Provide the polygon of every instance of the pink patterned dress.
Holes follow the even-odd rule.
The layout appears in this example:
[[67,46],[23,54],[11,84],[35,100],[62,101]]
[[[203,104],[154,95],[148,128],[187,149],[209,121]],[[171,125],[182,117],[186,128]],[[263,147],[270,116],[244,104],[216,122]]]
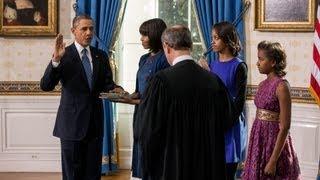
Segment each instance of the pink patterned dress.
[[[270,121],[262,120],[256,117],[252,127],[249,142],[248,152],[243,173],[242,175],[242,179],[247,180],[265,180],[269,179],[282,180],[295,180],[299,179],[300,170],[297,157],[292,144],[292,140],[290,134],[288,135],[283,149],[279,158],[277,162],[276,173],[275,177],[266,176],[264,173],[264,169],[270,158],[272,154],[276,141],[279,130],[279,121]],[[257,108],[279,113],[280,109],[278,100],[276,96],[276,89],[279,84],[285,80],[279,77],[274,78],[265,80],[260,83],[259,88],[255,97],[254,102]]]

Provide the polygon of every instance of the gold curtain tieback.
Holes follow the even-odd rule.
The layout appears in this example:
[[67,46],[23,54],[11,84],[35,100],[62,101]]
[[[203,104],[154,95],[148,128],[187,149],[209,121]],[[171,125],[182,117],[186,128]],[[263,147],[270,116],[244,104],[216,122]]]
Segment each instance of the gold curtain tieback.
[[278,121],[279,117],[279,113],[263,109],[259,109],[259,107],[256,112],[256,118],[260,120],[269,121]]

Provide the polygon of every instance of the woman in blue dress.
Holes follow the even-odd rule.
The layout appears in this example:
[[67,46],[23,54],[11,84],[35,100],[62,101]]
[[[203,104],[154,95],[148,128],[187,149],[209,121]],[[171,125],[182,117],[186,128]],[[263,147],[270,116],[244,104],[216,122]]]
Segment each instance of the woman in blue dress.
[[[127,103],[136,104],[133,119],[133,132],[135,132],[135,129],[139,128],[139,123],[137,123],[137,111],[139,107],[139,102],[144,96],[145,89],[147,85],[149,79],[157,72],[170,66],[167,61],[167,60],[163,51],[161,39],[162,32],[166,29],[167,26],[163,20],[158,18],[154,18],[146,21],[142,23],[139,29],[141,36],[140,40],[144,49],[148,49],[149,51],[148,53],[141,56],[139,63],[139,68],[137,72],[136,81],[136,87],[135,92],[130,95],[130,101]],[[134,133],[132,161],[132,177],[140,178],[142,177],[141,170],[141,149],[137,140],[137,138]]]
[[233,99],[235,105],[237,116],[239,116],[239,121],[230,129],[225,134],[225,146],[226,164],[227,180],[231,180],[235,179],[235,174],[237,170],[238,163],[242,162],[245,157],[245,152],[247,144],[247,124],[244,115],[244,106],[246,97],[247,75],[247,66],[241,59],[237,58],[241,49],[240,42],[235,28],[230,22],[221,22],[214,25],[212,31],[212,47],[213,51],[217,52],[219,58],[208,65],[206,61],[202,59],[198,62],[202,67],[213,73],[217,74],[224,83]]

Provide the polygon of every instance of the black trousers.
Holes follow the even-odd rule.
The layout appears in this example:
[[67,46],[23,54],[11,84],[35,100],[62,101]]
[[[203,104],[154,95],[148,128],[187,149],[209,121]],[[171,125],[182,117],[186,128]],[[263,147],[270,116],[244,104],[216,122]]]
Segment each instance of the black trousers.
[[78,141],[65,140],[61,139],[61,148],[62,164],[62,168],[63,180],[101,180],[101,174],[102,152],[102,138],[91,137],[91,138],[86,137],[85,139]]

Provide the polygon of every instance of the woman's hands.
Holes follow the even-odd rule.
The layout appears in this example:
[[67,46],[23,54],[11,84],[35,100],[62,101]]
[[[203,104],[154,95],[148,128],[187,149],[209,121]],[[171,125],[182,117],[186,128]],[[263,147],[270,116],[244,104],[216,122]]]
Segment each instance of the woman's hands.
[[122,98],[124,101],[124,103],[133,104],[139,104],[140,102],[140,97],[139,93],[135,92],[131,94],[129,94],[123,95]]

